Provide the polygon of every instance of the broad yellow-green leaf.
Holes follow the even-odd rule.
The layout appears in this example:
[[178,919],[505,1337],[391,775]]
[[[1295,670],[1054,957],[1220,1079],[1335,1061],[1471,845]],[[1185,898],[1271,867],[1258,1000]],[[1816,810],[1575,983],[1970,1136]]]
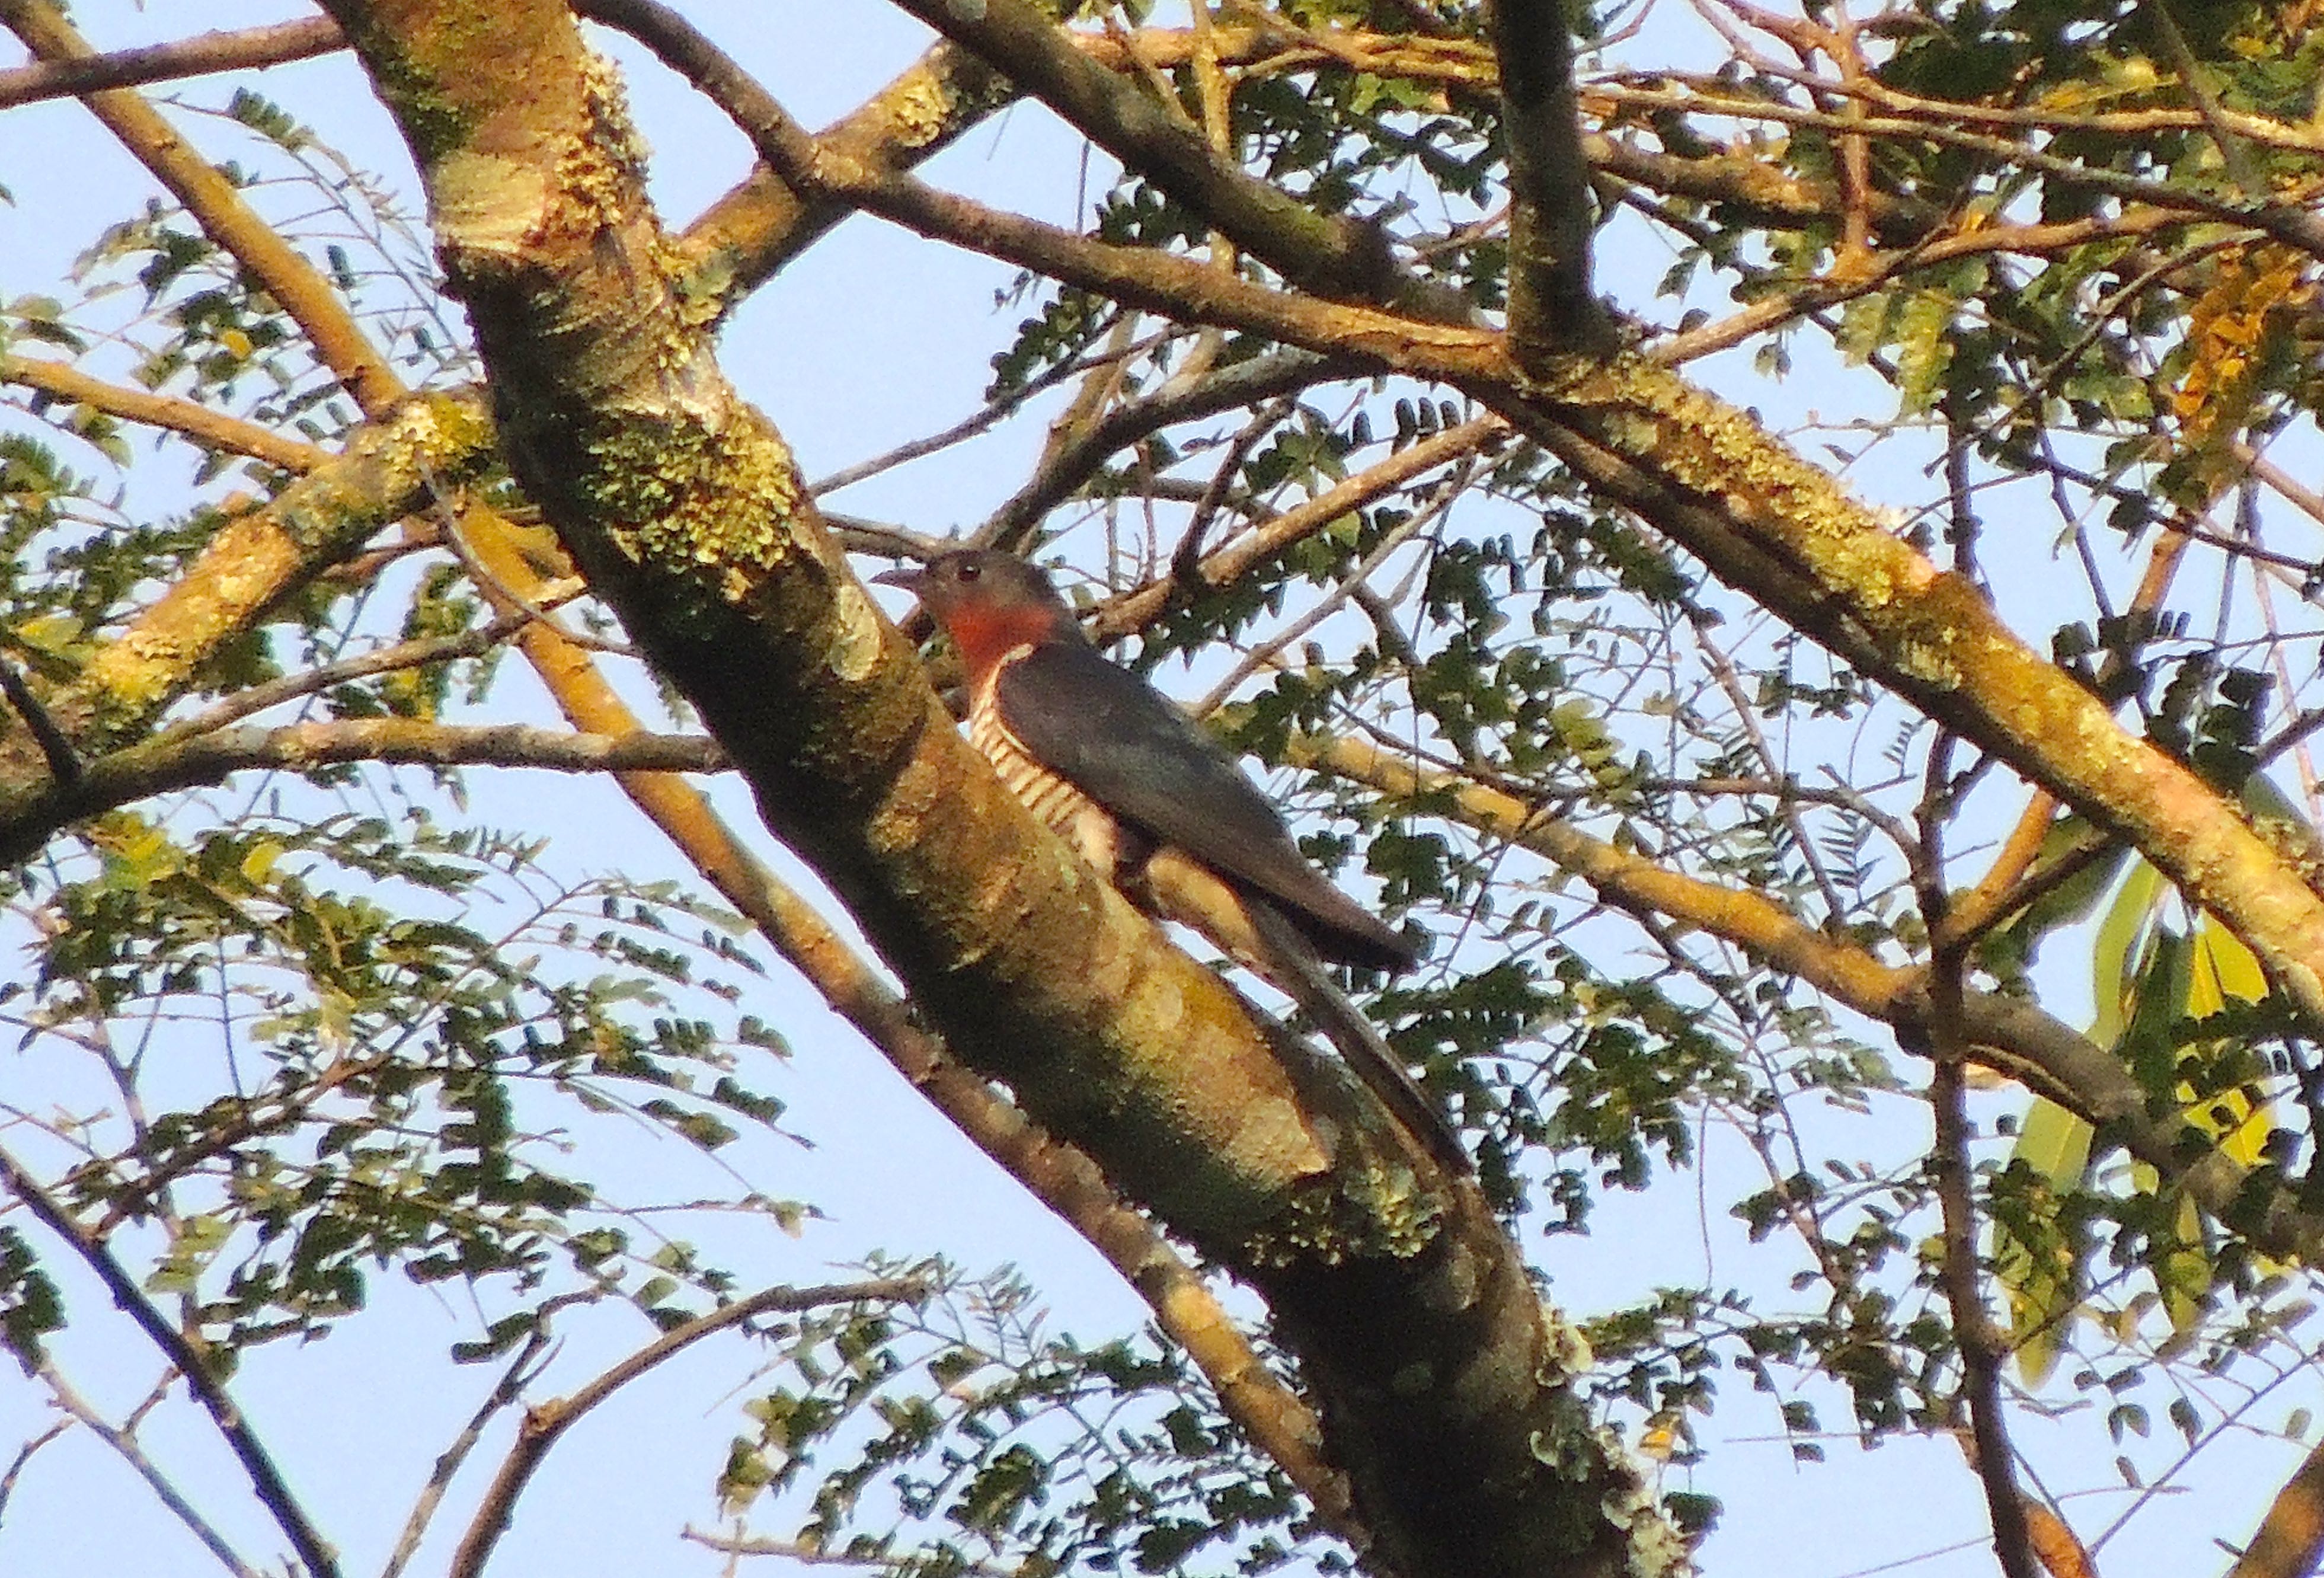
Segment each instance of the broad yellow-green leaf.
[[[2084,1249],[2051,1217],[2034,1225],[2022,1236],[2005,1223],[1997,1223],[1994,1259],[1996,1275],[2007,1295],[2012,1321],[2013,1348],[2021,1376],[2028,1386],[2039,1386],[2052,1372],[2082,1289],[2081,1261]],[[2036,1097],[2024,1121],[2014,1153],[2060,1194],[2081,1186],[2087,1168],[2094,1130],[2085,1121],[2052,1102]]]

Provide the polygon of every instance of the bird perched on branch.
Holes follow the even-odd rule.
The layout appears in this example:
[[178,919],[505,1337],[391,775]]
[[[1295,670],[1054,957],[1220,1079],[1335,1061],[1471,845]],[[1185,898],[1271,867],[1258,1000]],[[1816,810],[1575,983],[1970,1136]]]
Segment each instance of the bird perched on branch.
[[1013,793],[1142,910],[1190,926],[1294,999],[1390,1112],[1444,1164],[1465,1172],[1471,1164],[1460,1140],[1370,1023],[1331,981],[1325,960],[1395,972],[1417,962],[1414,944],[1330,884],[1300,854],[1281,817],[1222,748],[1145,680],[1102,657],[1043,572],[1006,552],[963,549],[874,578],[911,591],[956,645],[967,673],[969,736]]

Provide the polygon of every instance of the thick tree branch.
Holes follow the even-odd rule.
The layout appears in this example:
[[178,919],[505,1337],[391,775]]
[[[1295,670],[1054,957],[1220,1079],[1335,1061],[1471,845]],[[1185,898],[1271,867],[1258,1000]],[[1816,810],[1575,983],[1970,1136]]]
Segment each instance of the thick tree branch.
[[312,1578],[339,1578],[336,1552],[318,1532],[268,1452],[191,1339],[174,1326],[102,1242],[88,1232],[13,1155],[0,1149],[0,1179],[36,1218],[66,1243],[106,1287],[114,1303],[139,1326],[178,1371],[248,1476],[255,1494],[285,1535]]
[[1489,22],[1499,66],[1502,126],[1508,152],[1511,202],[1508,329],[1511,355],[1530,369],[1551,353],[1610,347],[1611,326],[1591,295],[1590,170],[1583,156],[1573,85],[1572,34],[1564,0],[1491,0]]
[[[637,184],[634,142],[559,7],[505,5],[481,40],[454,0],[333,5],[420,156],[450,284],[471,310],[519,475],[659,669],[691,699],[752,782],[769,817],[817,867],[967,1062],[1011,1083],[1045,1125],[1090,1145],[1138,1196],[1259,1287],[1305,1364],[1385,1562],[1416,1574],[1668,1570],[1683,1558],[1644,1486],[1597,1431],[1572,1382],[1580,1351],[1546,1313],[1480,1197],[1442,1176],[1366,1103],[1278,1056],[1215,976],[1177,952],[1019,806],[949,724],[901,640],[883,623],[819,527],[787,452],[718,376]],[[482,149],[496,170],[521,159],[530,179],[473,188]],[[1384,319],[1399,339],[1464,332]]]
[[2227,1573],[2227,1578],[2308,1578],[2324,1559],[2324,1445],[2310,1452],[2275,1497],[2255,1536]]

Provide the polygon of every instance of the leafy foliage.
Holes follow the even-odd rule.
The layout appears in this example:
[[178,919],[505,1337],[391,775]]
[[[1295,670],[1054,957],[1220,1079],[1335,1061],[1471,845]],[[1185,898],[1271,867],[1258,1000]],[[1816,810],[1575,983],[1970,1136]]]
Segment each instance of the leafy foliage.
[[[1042,396],[1074,390],[1029,492],[1061,504],[1007,526],[1088,598],[1159,590],[1117,655],[1212,709],[1220,734],[1267,768],[1311,855],[1434,944],[1424,971],[1357,984],[1395,1045],[1477,1141],[1492,1204],[1542,1242],[1545,1268],[1665,1199],[1720,1257],[1591,1287],[1592,1406],[1661,1448],[1674,1512],[1708,1524],[1719,1461],[1704,1417],[1770,1419],[1803,1462],[1831,1442],[1956,1430],[1967,1393],[1913,1052],[1800,963],[1817,949],[1885,980],[1950,965],[1933,894],[1973,895],[2026,803],[2021,785],[1812,638],[1784,628],[1459,396],[1317,358],[1259,398],[1190,406],[1075,458],[1100,418],[1278,365],[1282,347],[1019,276],[973,433],[1049,418]],[[2312,7],[1925,4],[1865,19],[1729,7],[1718,70],[1678,71],[1669,33],[1608,7],[1582,67],[1604,290],[1639,341],[1724,328],[1752,364],[1705,371],[1895,512],[1895,526],[2314,872],[2317,555],[2318,255],[2292,225],[2324,189],[2314,124],[2324,41]],[[58,833],[6,890],[23,972],[0,994],[24,1067],[66,1069],[55,1101],[11,1098],[9,1141],[225,1371],[260,1344],[328,1333],[398,1278],[474,1300],[456,1360],[518,1365],[574,1306],[625,1306],[668,1331],[742,1290],[733,1259],[666,1225],[681,1202],[618,1188],[594,1148],[617,1124],[718,1158],[782,1125],[753,959],[734,918],[689,888],[578,868],[546,827],[493,828],[458,777],[335,767],[141,804]],[[2017,1379],[2104,1452],[2139,1496],[2309,1372],[2308,1275],[2265,1236],[2279,1197],[2316,1209],[2316,1050],[2236,940],[2080,815],[2057,817],[1960,964],[1966,988],[2017,1004],[2078,1001],[2150,1117],[2187,1119],[2183,1167],[2126,1159],[2122,1135],[2010,1087],[1974,1100],[1977,1237],[2008,1309]],[[936,1305],[790,1318],[717,1480],[724,1509],[816,1550],[908,1572],[1250,1571],[1339,1556],[1179,1357],[1151,1334],[1084,1343],[1056,1331],[1022,1278],[953,1277]],[[1509,171],[1480,6],[1295,0],[1227,69],[1231,157],[1489,317],[1507,306]],[[62,696],[289,477],[195,431],[167,439],[192,486],[157,484],[140,428],[93,402],[18,383],[0,453],[0,661]],[[266,721],[516,717],[493,642],[447,653],[508,602],[458,532],[464,503],[526,510],[496,475],[272,603],[185,681],[153,727],[208,733],[263,684]],[[332,367],[249,267],[177,207],[130,198],[66,281],[0,307],[0,355],[61,360],[308,444],[338,445],[362,420]],[[400,371],[441,388],[475,374],[404,197],[330,151],[289,107],[242,92],[201,121],[241,191],[302,246]],[[1088,234],[1283,281],[1213,236],[1213,217],[1133,172],[1090,192]],[[70,1318],[50,1241],[0,1225],[0,1341],[38,1373]],[[1659,898],[1587,891],[1536,835],[1552,825],[1653,871]],[[1205,97],[1184,48],[1139,76],[1163,115],[1198,125]],[[1378,745],[1415,776],[1368,780],[1318,755],[1333,741]],[[2240,1169],[2234,1209],[2206,1208],[2185,1182],[2205,1150]],[[735,1209],[789,1228],[814,1209],[736,1181]],[[1740,915],[1748,898],[1789,926],[1787,952]],[[392,647],[410,660],[362,674],[333,667]],[[558,614],[604,637],[601,609]]]

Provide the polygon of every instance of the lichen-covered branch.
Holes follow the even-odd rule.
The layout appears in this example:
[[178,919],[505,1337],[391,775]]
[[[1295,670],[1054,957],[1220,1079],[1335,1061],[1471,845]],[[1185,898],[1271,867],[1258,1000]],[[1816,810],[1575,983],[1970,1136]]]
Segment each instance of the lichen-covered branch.
[[1499,68],[1502,126],[1508,152],[1510,201],[1508,333],[1512,357],[1529,369],[1552,352],[1611,347],[1610,328],[1591,293],[1591,199],[1574,97],[1571,26],[1563,0],[1492,0],[1488,15]]
[[[102,756],[148,725],[213,656],[264,613],[386,525],[427,506],[435,486],[459,482],[495,458],[493,428],[479,405],[461,397],[420,396],[405,402],[390,421],[361,430],[345,453],[317,467],[268,503],[226,521],[198,557],[197,567],[115,638],[98,646],[72,683],[43,699],[48,712],[84,756]],[[41,793],[45,774],[27,733],[0,736],[0,821],[14,822],[26,795]]]
[[426,182],[450,286],[471,311],[517,474],[659,669],[690,698],[751,783],[770,822],[817,867],[966,1063],[1008,1080],[1043,1124],[1087,1146],[1136,1196],[1259,1287],[1317,1389],[1333,1446],[1388,1564],[1410,1573],[1669,1571],[1683,1559],[1645,1487],[1593,1426],[1572,1384],[1582,1353],[1544,1314],[1513,1247],[1468,1186],[1436,1175],[1400,1133],[1302,1060],[1284,1061],[1219,978],[1180,954],[1022,811],[949,724],[905,643],[880,617],[823,531],[781,441],[718,374],[694,301],[673,280],[613,85],[557,5],[498,6],[486,23],[450,0],[332,5],[410,141]]
[[2294,1189],[2273,1179],[2255,1190],[2255,1176],[2220,1149],[2212,1132],[2180,1115],[2153,1112],[2143,1088],[2123,1060],[2030,1001],[2000,993],[1964,990],[1955,1003],[1940,1009],[1923,968],[1895,966],[1807,924],[1766,893],[1696,879],[1598,838],[1501,790],[1416,766],[1359,738],[1295,738],[1286,758],[1296,765],[1341,776],[1400,799],[1425,798],[1478,833],[1531,850],[1587,882],[1603,901],[1660,930],[1702,930],[1922,1045],[1941,1014],[1958,1019],[1965,1058],[2010,1078],[2080,1115],[2272,1255],[2309,1261],[2324,1253],[2324,1214],[2301,1202]]

